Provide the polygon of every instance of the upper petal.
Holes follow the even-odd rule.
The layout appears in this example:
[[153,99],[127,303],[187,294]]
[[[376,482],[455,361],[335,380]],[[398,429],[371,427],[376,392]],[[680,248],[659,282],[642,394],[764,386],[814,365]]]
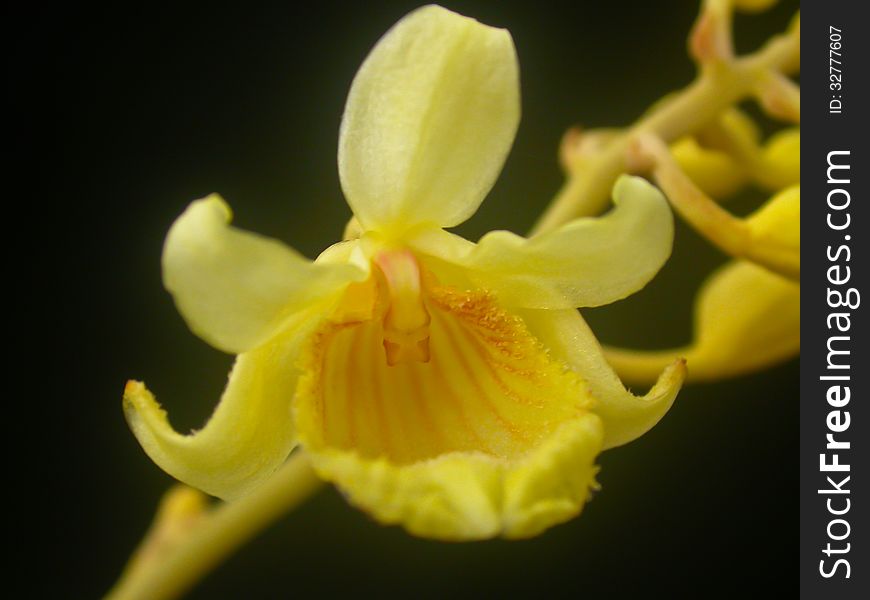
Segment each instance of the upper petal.
[[463,256],[445,257],[461,263],[467,268],[469,277],[482,288],[492,291],[506,304],[519,307],[556,309],[603,305],[625,297],[641,289],[659,270],[670,255],[673,239],[673,218],[665,198],[655,187],[639,177],[622,176],[614,187],[615,209],[602,217],[576,219],[551,232],[527,239],[506,231],[495,231],[484,236],[476,246]]
[[127,384],[124,394],[124,410],[129,425],[145,451],[158,466],[177,479],[210,494],[226,499],[238,497],[268,478],[283,462],[295,444],[295,431],[290,405],[299,371],[294,367],[301,341],[317,320],[313,318],[298,318],[289,330],[273,341],[238,357],[231,373],[227,387],[213,415],[201,430],[185,435],[176,432],[168,422],[166,413],[142,383],[132,381]]
[[444,226],[457,225],[473,214],[497,178],[514,138],[520,115],[518,68],[513,42],[508,31],[489,27],[432,4],[412,12],[396,24],[375,46],[357,73],[350,90],[341,127],[338,160],[342,186],[350,206],[365,229],[388,229],[429,222]]
[[280,332],[292,316],[305,307],[338,291],[348,283],[365,277],[364,271],[349,264],[313,263],[278,241],[230,227],[231,210],[218,194],[193,202],[172,226],[165,242],[162,261],[164,284],[173,296],[179,311],[194,333],[222,351],[240,353],[256,347]]

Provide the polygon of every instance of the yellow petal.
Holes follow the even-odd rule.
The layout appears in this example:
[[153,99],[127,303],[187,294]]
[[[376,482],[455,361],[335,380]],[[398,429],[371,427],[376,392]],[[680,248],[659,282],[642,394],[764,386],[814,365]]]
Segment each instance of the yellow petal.
[[732,157],[725,152],[715,149],[704,148],[693,138],[688,137],[677,141],[671,147],[671,151],[676,161],[689,178],[706,194],[718,199],[725,199],[735,194],[744,186],[748,178],[743,167]]
[[226,499],[238,497],[267,479],[283,462],[295,444],[295,430],[291,413],[291,402],[299,373],[294,367],[300,342],[317,322],[313,315],[306,315],[288,331],[269,343],[238,357],[231,373],[227,387],[214,413],[203,429],[187,435],[178,434],[168,422],[166,413],[142,383],[130,381],[125,388],[123,405],[128,423],[145,451],[158,466],[177,479],[210,494]]
[[561,523],[579,514],[591,491],[598,488],[595,478],[598,469],[594,464],[595,457],[601,450],[604,436],[600,415],[589,414],[575,422],[567,424],[542,443],[539,448],[525,459],[505,470],[503,505],[503,536],[509,538],[525,538],[537,535],[554,524]]
[[578,513],[592,484],[593,462],[601,443],[600,423],[592,411],[593,401],[582,378],[554,359],[527,330],[522,319],[499,308],[493,297],[483,292],[464,292],[436,285],[427,289],[428,353],[417,360],[390,362],[383,321],[378,319],[325,324],[312,339],[304,359],[305,375],[300,381],[295,403],[300,440],[321,476],[337,483],[351,499],[385,523],[400,523],[416,534],[444,539],[475,539],[497,535],[517,537],[533,534]]
[[686,376],[686,363],[677,355],[671,354],[668,359],[657,364],[657,370],[643,382],[655,384],[645,396],[636,396],[627,390],[606,360],[602,349],[594,335],[578,311],[574,310],[522,310],[521,314],[530,331],[547,347],[553,357],[563,361],[583,378],[596,401],[594,411],[603,420],[604,430],[603,449],[619,446],[634,440],[648,431],[659,422],[672,405]]
[[748,262],[733,261],[714,273],[704,285],[696,300],[694,341],[690,346],[673,350],[641,351],[612,348],[605,350],[608,360],[622,377],[630,381],[643,383],[653,380],[658,371],[676,356],[686,356],[690,381],[717,380],[760,370],[798,355],[800,350],[800,285]]
[[747,218],[747,223],[755,236],[766,239],[799,252],[800,248],[800,186],[793,186],[782,191]]
[[776,133],[772,136],[763,149],[761,159],[754,171],[754,175],[759,182],[770,190],[778,190],[800,183],[800,128],[791,128]]
[[770,191],[777,191],[800,182],[800,127],[793,127],[776,132],[764,144],[760,145],[760,135],[754,123],[743,112],[733,109],[724,113],[701,132],[698,138],[686,137],[676,141],[670,147],[673,157],[680,168],[703,193],[719,200],[726,199],[742,189],[749,180]]
[[468,275],[480,287],[494,292],[502,303],[510,306],[553,309],[603,305],[625,297],[641,289],[659,270],[670,255],[673,239],[673,217],[666,201],[655,187],[639,177],[622,176],[614,187],[614,209],[602,217],[576,219],[551,232],[527,239],[506,231],[495,231],[484,236],[468,254],[457,259],[469,271]]
[[705,193],[717,199],[726,199],[740,190],[749,180],[749,168],[758,161],[760,133],[753,120],[740,110],[733,108],[723,112],[720,116],[699,132],[698,137],[686,137],[671,145],[671,151],[675,160],[690,179]]
[[256,347],[280,332],[297,312],[317,301],[338,291],[349,282],[365,278],[365,272],[351,265],[313,263],[280,242],[230,227],[231,210],[217,194],[192,203],[173,225],[166,239],[162,260],[164,284],[173,296],[179,311],[185,319],[192,331],[217,348],[232,353],[241,353]]
[[349,203],[364,229],[404,229],[410,225],[430,222],[443,226],[457,225],[473,214],[497,178],[514,138],[520,115],[518,68],[513,42],[508,31],[489,27],[432,4],[412,12],[396,24],[375,46],[357,73],[350,90],[341,127],[338,158],[342,186]]
[[531,537],[551,526],[568,520],[579,514],[592,489],[596,488],[594,459],[600,449],[602,434],[601,421],[592,413],[564,425],[527,456],[513,461],[501,460],[485,454],[453,452],[429,460],[408,464],[396,464],[385,458],[367,458],[353,452],[332,449],[311,453],[313,466],[321,477],[336,482],[352,503],[367,511],[384,524],[400,524],[413,534],[423,537],[454,541],[482,539],[498,536],[513,538]]
[[774,269],[778,273],[800,280],[800,186],[793,186],[780,192],[745,220],[754,241],[754,249],[746,253],[746,257],[761,265]]

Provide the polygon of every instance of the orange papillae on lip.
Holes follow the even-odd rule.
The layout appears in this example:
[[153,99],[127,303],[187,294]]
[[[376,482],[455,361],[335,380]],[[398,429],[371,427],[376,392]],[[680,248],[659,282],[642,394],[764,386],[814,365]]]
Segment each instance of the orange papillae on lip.
[[[490,294],[479,291],[465,292],[435,284],[422,285],[419,264],[409,251],[400,251],[376,258],[378,297],[369,320],[325,324],[312,339],[304,358],[304,373],[295,399],[300,437],[308,446],[355,451],[366,457],[385,457],[401,465],[454,452],[479,452],[505,460],[524,456],[562,424],[583,414],[591,407],[591,396],[578,376],[553,359],[527,329],[521,319],[504,311]],[[418,343],[425,338],[425,356]],[[418,339],[407,332],[417,332]]]

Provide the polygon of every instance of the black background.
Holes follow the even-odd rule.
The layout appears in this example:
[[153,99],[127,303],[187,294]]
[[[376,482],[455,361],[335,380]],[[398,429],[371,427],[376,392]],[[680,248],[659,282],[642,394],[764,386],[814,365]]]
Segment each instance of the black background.
[[[6,425],[13,434],[13,465],[35,480],[23,487],[20,525],[38,544],[21,558],[40,569],[30,588],[62,597],[96,597],[108,589],[144,530],[169,479],[145,457],[123,421],[119,397],[126,378],[144,379],[163,402],[179,430],[200,425],[220,394],[231,361],[188,333],[160,282],[159,259],[163,235],[189,201],[216,190],[228,198],[240,226],[282,238],[310,257],[339,238],[349,211],[342,201],[335,166],[337,132],[345,96],[354,72],[375,40],[415,3],[384,2],[248,3],[228,9],[211,4],[41,5],[9,16],[12,39],[7,59],[13,155],[6,204],[16,212],[8,221],[7,293],[17,308],[11,319],[17,358],[6,367],[11,379],[26,384],[8,401],[26,414]],[[416,539],[398,529],[378,526],[329,489],[269,530],[202,583],[193,598],[270,598],[333,593],[423,596],[535,595],[556,592],[617,597],[640,593],[670,597],[753,596],[762,588],[795,591],[798,547],[798,361],[759,374],[686,389],[663,422],[639,441],[600,456],[602,490],[579,518],[530,541],[445,544]],[[685,38],[697,8],[690,2],[481,2],[446,2],[447,7],[512,31],[520,55],[524,116],[516,144],[501,179],[480,212],[458,231],[473,239],[495,227],[525,231],[562,181],[554,155],[562,132],[571,124],[625,125],[663,94],[688,82],[694,72],[685,54]],[[649,347],[683,344],[689,337],[691,297],[705,273],[726,259],[681,225],[674,257],[658,279],[637,297],[587,315],[603,341]],[[738,48],[749,49],[786,25],[796,6],[788,4],[760,17],[738,17]],[[735,210],[751,207],[761,197],[749,195]]]

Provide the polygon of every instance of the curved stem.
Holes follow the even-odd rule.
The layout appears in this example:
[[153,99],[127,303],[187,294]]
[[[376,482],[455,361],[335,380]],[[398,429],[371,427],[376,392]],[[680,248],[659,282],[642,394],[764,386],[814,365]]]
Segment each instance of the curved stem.
[[234,502],[223,504],[202,518],[190,532],[164,553],[136,569],[129,569],[106,596],[107,600],[160,600],[178,597],[240,546],[309,497],[323,485],[312,469],[306,456],[298,451],[267,481],[248,495]]
[[774,38],[758,52],[732,62],[723,61],[705,65],[697,79],[671,99],[639,120],[615,140],[583,171],[571,173],[566,182],[531,230],[532,235],[549,231],[577,217],[596,214],[602,211],[607,204],[613,184],[618,176],[626,170],[626,151],[632,138],[639,133],[650,133],[667,142],[698,129],[729,106],[754,93],[760,78],[769,76],[771,71],[792,72],[799,67],[800,45],[799,23],[786,34]]
[[[763,230],[759,231],[755,220],[760,210],[745,218],[738,218],[723,208],[713,199],[705,194],[680,168],[663,142],[651,135],[639,135],[629,153],[639,165],[645,162],[652,163],[644,171],[648,172],[670,201],[672,208],[699,233],[725,253],[735,258],[747,260],[792,280],[800,282],[800,257],[799,246],[791,245]],[[769,210],[778,202],[788,202],[786,192],[782,192],[763,205]],[[792,223],[796,229],[798,224],[792,215],[779,222],[778,229],[787,231]]]

